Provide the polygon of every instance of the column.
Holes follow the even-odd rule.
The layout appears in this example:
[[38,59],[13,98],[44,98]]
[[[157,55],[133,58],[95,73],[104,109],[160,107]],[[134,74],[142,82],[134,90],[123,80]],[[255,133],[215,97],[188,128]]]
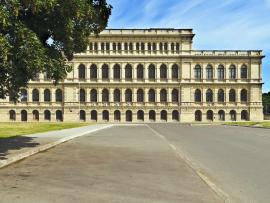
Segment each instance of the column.
[[149,64],[143,64],[144,66],[144,78],[145,82],[148,82],[148,68]]
[[98,64],[97,65],[97,78],[98,82],[102,82],[102,63]]
[[97,88],[97,92],[98,96],[97,94],[97,100],[99,103],[102,102],[102,88]]
[[133,79],[132,77],[133,82],[137,82],[137,64],[133,64],[133,74],[132,72]]
[[162,64],[156,64],[156,82],[160,82],[160,65]]
[[109,69],[109,81],[112,82],[113,82],[113,65],[111,62],[109,65],[108,63]]
[[124,82],[125,80],[125,65],[127,64],[120,64],[121,66],[121,81]]

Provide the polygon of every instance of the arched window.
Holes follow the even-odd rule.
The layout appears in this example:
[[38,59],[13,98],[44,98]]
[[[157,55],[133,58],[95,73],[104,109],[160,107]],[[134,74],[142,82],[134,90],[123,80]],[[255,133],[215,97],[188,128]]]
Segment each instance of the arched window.
[[201,94],[201,90],[197,89],[195,91],[195,102],[201,102],[202,101]]
[[224,102],[225,98],[224,97],[224,90],[223,89],[219,89],[218,92],[218,102]]
[[168,43],[166,41],[164,44],[164,50],[167,51],[168,51]]
[[231,121],[236,121],[236,111],[235,110],[231,110],[230,113],[230,117]]
[[61,122],[63,121],[63,114],[61,110],[57,110],[56,113],[56,121]]
[[92,89],[90,92],[90,101],[93,102],[97,102],[97,90],[96,89]]
[[117,48],[117,47],[116,43],[113,43],[113,51],[116,52]]
[[103,64],[102,69],[102,79],[105,80],[109,79],[109,68],[107,64]]
[[151,43],[148,43],[148,51],[151,51],[152,49]]
[[144,52],[145,50],[145,44],[143,43],[141,43],[141,51]]
[[232,64],[229,69],[229,78],[232,79],[236,79],[236,66]]
[[98,51],[98,43],[94,43],[94,50],[97,51]]
[[155,121],[156,119],[156,112],[154,110],[150,110],[149,113],[149,121]]
[[84,110],[80,110],[80,121],[86,121],[86,112]]
[[62,90],[61,89],[57,89],[55,95],[56,93],[56,102],[62,102],[63,101],[63,97]]
[[210,65],[207,65],[206,70],[206,79],[209,79],[207,80],[213,79],[213,69],[212,65],[208,64]]
[[32,91],[32,101],[35,102],[39,102],[39,90],[35,89]]
[[129,64],[127,64],[125,68],[125,79],[128,80],[132,80],[132,66]]
[[113,76],[115,80],[120,80],[120,74],[121,76],[120,71],[120,65],[119,64],[115,64],[113,68]]
[[109,102],[109,93],[108,89],[103,89],[102,94],[102,102]]
[[234,89],[231,89],[229,92],[229,102],[236,102],[236,93]]
[[125,92],[125,101],[128,102],[132,102],[132,93],[131,89],[127,89]]
[[95,121],[96,123],[97,119],[97,111],[96,110],[92,110],[91,113],[91,121]]
[[142,89],[138,89],[137,92],[137,102],[144,102],[144,91]]
[[22,110],[21,113],[21,121],[25,121],[25,123],[28,119],[27,116],[28,118],[27,113],[27,111],[26,110]]
[[161,121],[167,121],[167,111],[163,110],[162,110],[160,114],[160,117]]
[[222,110],[221,109],[218,113],[218,119],[221,121],[225,121],[225,112]]
[[248,112],[246,110],[242,110],[244,111],[241,111],[241,120],[249,121],[247,120],[249,120],[248,117]]
[[9,120],[11,121],[15,121],[16,119],[16,112],[14,110],[10,110],[9,113]]
[[153,51],[156,52],[157,48],[157,47],[156,43],[153,43],[152,47],[153,45]]
[[22,89],[20,92],[20,98],[21,102],[27,102],[28,98],[28,94],[26,89]]
[[106,110],[105,109],[102,113],[102,120],[105,121],[109,121],[109,112]]
[[140,44],[138,43],[136,43],[136,47],[137,53],[140,49]]
[[129,50],[132,51],[133,51],[133,44],[131,43],[129,43]]
[[149,64],[148,72],[148,76],[149,80],[155,80],[156,76],[155,78],[155,67],[152,63],[150,66]]
[[173,43],[171,43],[171,50],[174,54],[175,48],[175,44]]
[[195,79],[201,79],[202,78],[201,71],[201,66],[200,65],[196,65],[194,71],[194,75]]
[[44,113],[44,120],[49,121],[51,120],[51,112],[49,110],[45,110]]
[[39,121],[39,112],[36,110],[35,110],[32,112],[33,116],[33,120],[35,121]]
[[154,97],[156,97],[155,94],[155,90],[154,89],[150,89],[148,93],[148,101],[151,102],[155,102],[156,98]]
[[119,110],[115,110],[114,113],[114,121],[120,121],[121,119],[121,114]]
[[124,50],[127,51],[128,51],[128,43],[124,43]]
[[207,120],[209,121],[213,121],[213,111],[212,110],[208,110],[206,114],[207,114]]
[[50,102],[51,100],[51,93],[49,89],[45,89],[44,92],[44,101],[46,102]]
[[196,110],[198,111],[195,111],[195,121],[202,121],[202,112],[200,110]]
[[121,43],[118,43],[117,46],[118,52],[120,53],[122,49],[122,47]]
[[246,89],[242,89],[240,94],[242,95],[240,95],[241,101],[242,102],[247,102],[248,98],[247,100],[247,90]]
[[159,43],[159,50],[162,51],[163,51],[163,43]]
[[85,90],[84,89],[80,89],[79,95],[80,101],[81,102],[85,102],[86,101],[86,97]]
[[167,102],[167,91],[164,89],[163,88],[160,92],[160,102]]
[[120,102],[121,98],[120,100],[121,94],[119,89],[115,89],[114,92],[114,102]]
[[172,102],[179,102],[179,93],[177,89],[173,89],[172,92]]
[[128,122],[132,122],[132,111],[128,110],[126,112],[126,121]]
[[160,68],[160,79],[164,80],[167,79],[167,66],[164,64],[162,64]]
[[85,80],[85,79],[86,73],[85,75],[86,71],[85,65],[81,64],[80,64],[78,69],[79,73],[78,78],[79,76],[79,80]]
[[213,102],[213,91],[210,89],[209,88],[206,92],[206,102]]
[[247,79],[247,66],[246,65],[242,65],[241,70],[241,79]]
[[219,80],[223,80],[225,77],[224,78],[225,74],[225,71],[223,70],[225,70],[223,65],[219,65],[218,68],[218,78]]
[[175,109],[172,113],[172,120],[175,121],[179,121],[179,112],[176,110]]
[[178,80],[179,78],[179,68],[177,64],[174,64],[172,67],[172,79],[174,80]]
[[140,121],[144,121],[144,111],[140,110],[137,112],[137,120]]
[[144,77],[144,68],[142,64],[139,64],[137,67],[137,78],[138,80],[142,80]]
[[96,64],[92,64],[90,68],[90,79],[92,80],[96,80],[97,78],[97,68]]

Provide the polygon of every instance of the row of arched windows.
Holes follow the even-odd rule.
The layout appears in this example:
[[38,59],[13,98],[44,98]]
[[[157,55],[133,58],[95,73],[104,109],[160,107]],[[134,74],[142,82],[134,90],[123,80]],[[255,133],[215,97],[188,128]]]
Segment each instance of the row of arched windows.
[[[240,93],[240,101],[243,102],[247,102],[248,100],[248,93],[246,89],[242,89]],[[217,101],[220,102],[225,102],[225,93],[223,89],[219,89],[217,95]],[[195,96],[194,98],[195,102],[202,102],[202,94],[200,89],[196,89],[195,92]],[[229,102],[236,102],[236,91],[233,89],[232,88],[229,92]],[[206,102],[213,102],[213,90],[209,89],[206,92]]]
[[[213,79],[214,77],[214,70],[212,65],[210,64],[208,64],[206,68],[205,79]],[[220,64],[217,69],[217,79],[221,79],[221,80],[225,79],[225,69],[224,65]],[[194,75],[195,79],[202,79],[203,75],[202,73],[202,69],[201,65],[197,64],[194,69]],[[235,65],[233,63],[229,68],[229,79],[236,79],[237,77],[237,69]],[[241,66],[240,74],[240,78],[243,79],[247,79],[248,75],[248,69],[246,65],[245,64]]]
[[[208,110],[206,113],[206,119],[209,121],[213,121],[214,119],[214,114],[212,110]],[[202,121],[202,112],[200,110],[196,110],[198,111],[195,111],[195,121]],[[219,110],[218,113],[218,120],[221,121],[225,121],[225,114],[224,110]],[[248,112],[246,110],[242,110],[244,111],[241,111],[241,120],[245,120],[245,121],[249,120]],[[231,122],[232,121],[236,121],[237,118],[236,117],[237,114],[235,110],[231,110],[229,113]]]
[[[55,113],[55,117],[57,121],[63,121],[63,112],[61,110],[57,110]],[[33,110],[32,113],[32,120],[35,121],[39,121],[40,117],[39,112],[38,110]],[[21,121],[28,121],[28,112],[26,110],[22,110],[20,114],[21,114]],[[51,111],[47,110],[45,110],[44,113],[44,120],[46,121],[50,121],[51,119]],[[14,110],[10,110],[9,112],[9,116],[10,120],[15,121],[16,119],[16,112]]]
[[[40,100],[40,91],[37,89],[33,89],[32,92],[32,101],[35,102],[39,102]],[[62,102],[63,100],[63,91],[61,89],[57,89],[55,92],[55,101],[58,102]],[[49,89],[45,89],[44,92],[44,102],[50,102],[52,99],[52,94],[50,90]],[[28,100],[28,93],[26,89],[22,89],[20,95],[21,95],[20,98],[21,102],[27,102]],[[10,99],[12,99],[11,97]]]
[[[168,70],[167,65],[163,64],[160,67],[160,79],[168,79],[168,77],[170,77],[175,80],[179,78],[179,68],[177,64],[174,64],[171,69],[171,76],[168,76]],[[127,64],[124,69],[125,73],[125,79],[128,80],[132,80],[132,78],[134,78],[133,72],[133,68],[131,64]],[[156,67],[153,63],[148,66],[148,80],[152,80],[156,79]],[[121,67],[118,63],[113,66],[113,79],[120,80],[121,76]],[[109,68],[108,64],[103,64],[101,68],[101,78],[104,80],[109,79]],[[144,65],[140,64],[136,66],[137,73],[136,78],[140,80],[145,78]],[[81,81],[86,79],[86,68],[84,64],[80,64],[78,70],[78,77]],[[98,78],[98,69],[96,64],[92,64],[90,67],[90,79],[95,80]]]

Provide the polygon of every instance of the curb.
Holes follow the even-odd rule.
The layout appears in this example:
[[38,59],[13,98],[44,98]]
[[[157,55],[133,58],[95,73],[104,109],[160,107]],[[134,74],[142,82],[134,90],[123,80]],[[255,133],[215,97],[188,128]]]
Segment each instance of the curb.
[[0,169],[7,166],[19,161],[26,158],[36,154],[40,152],[45,151],[58,145],[71,140],[75,138],[79,137],[92,133],[109,128],[113,127],[115,125],[108,125],[97,129],[93,129],[83,133],[75,135],[68,136],[55,141],[38,147],[36,147],[25,152],[14,156],[6,160],[1,160],[0,163]]
[[241,127],[248,128],[253,128],[262,129],[266,129],[270,130],[270,128],[259,126],[250,126],[240,125],[234,124],[230,125],[226,124],[222,124],[225,126]]

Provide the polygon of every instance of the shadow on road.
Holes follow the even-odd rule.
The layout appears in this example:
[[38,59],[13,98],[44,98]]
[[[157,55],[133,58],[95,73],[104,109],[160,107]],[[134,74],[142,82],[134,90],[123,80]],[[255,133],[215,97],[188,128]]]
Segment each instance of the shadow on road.
[[34,137],[30,137],[20,136],[16,136],[18,137],[6,138],[0,138],[0,160],[4,160],[7,159],[6,157],[9,153],[10,150],[19,150],[23,148],[28,148],[35,147],[39,145],[39,143],[32,141],[36,138]]

